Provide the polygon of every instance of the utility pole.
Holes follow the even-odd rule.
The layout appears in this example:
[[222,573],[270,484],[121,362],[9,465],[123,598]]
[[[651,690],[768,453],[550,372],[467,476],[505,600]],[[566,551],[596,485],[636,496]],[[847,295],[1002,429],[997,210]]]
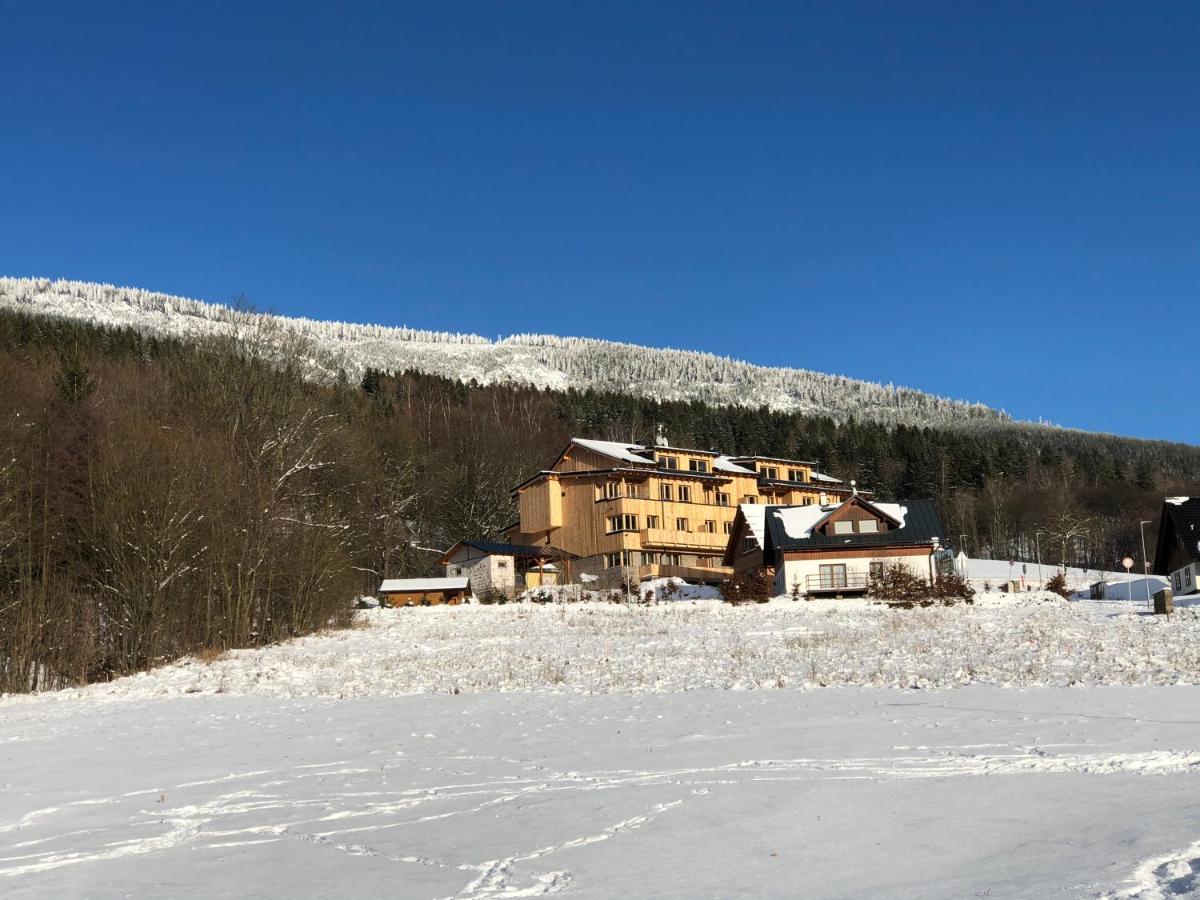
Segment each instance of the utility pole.
[[1144,581],[1147,606],[1149,610],[1151,604],[1150,595],[1148,565],[1144,532],[1144,525],[1152,523],[1152,520],[1142,520],[1139,524],[1143,557]]
[[1038,570],[1039,588],[1044,588],[1044,584],[1040,551],[1040,535],[1045,532],[1040,530],[1035,532],[1035,541]]

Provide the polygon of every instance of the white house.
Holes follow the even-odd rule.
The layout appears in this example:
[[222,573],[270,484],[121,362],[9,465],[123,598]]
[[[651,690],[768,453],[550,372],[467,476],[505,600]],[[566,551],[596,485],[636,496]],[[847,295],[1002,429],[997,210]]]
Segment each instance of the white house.
[[942,544],[943,527],[931,500],[898,503],[870,502],[860,496],[853,496],[834,505],[781,506],[741,505],[736,517],[723,561],[739,572],[761,567],[773,580],[776,594],[798,593],[807,596],[853,596],[867,593],[872,579],[894,564],[900,563],[930,583],[938,578],[936,559]]

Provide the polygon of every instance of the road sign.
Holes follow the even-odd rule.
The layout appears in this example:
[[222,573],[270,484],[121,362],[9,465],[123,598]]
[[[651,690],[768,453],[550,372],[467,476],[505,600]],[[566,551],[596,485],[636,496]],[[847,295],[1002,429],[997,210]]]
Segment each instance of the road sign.
[[1134,560],[1131,556],[1126,556],[1121,563],[1123,567],[1127,570],[1131,570],[1134,565]]

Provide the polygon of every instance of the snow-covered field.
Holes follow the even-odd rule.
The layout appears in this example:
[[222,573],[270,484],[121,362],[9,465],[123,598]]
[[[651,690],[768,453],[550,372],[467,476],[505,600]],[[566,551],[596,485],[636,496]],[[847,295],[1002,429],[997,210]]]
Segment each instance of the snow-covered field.
[[1187,600],[1170,620],[1146,615],[1137,602],[1080,603],[990,595],[973,607],[892,611],[858,602],[790,602],[734,608],[708,601],[639,606],[600,604],[440,607],[365,612],[363,627],[58,694],[0,699],[0,897],[528,897],[555,893],[581,897],[1200,897],[1200,611]]

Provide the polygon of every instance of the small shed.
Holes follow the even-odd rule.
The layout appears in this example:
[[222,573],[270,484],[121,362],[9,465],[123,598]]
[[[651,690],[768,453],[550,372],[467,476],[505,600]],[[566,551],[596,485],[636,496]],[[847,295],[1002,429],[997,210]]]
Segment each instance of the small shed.
[[469,582],[466,576],[456,577],[416,578],[404,579],[385,579],[379,587],[380,600],[391,606],[457,604],[462,602],[469,593]]
[[555,562],[567,567],[574,555],[550,546],[535,546],[471,540],[462,540],[451,547],[439,561],[450,577],[466,576],[470,578],[473,592],[479,597],[492,589],[512,598],[519,590],[560,583],[560,569]]

